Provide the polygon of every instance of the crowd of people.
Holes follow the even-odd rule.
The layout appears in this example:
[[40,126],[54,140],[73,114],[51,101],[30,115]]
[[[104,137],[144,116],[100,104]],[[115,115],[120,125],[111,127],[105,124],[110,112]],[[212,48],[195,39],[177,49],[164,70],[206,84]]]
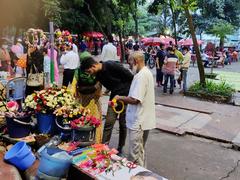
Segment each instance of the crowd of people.
[[[76,86],[76,90],[81,96],[81,103],[87,106],[93,98],[98,106],[98,113],[102,110],[99,104],[99,99],[101,95],[101,88],[102,84],[110,93],[109,100],[116,99],[117,102],[122,101],[124,104],[124,111],[120,114],[116,113],[110,105],[108,107],[103,131],[97,132],[98,142],[109,144],[115,122],[118,120],[119,124],[119,136],[118,149],[119,155],[122,155],[128,133],[129,147],[128,159],[144,167],[145,163],[145,146],[150,130],[155,128],[156,124],[154,103],[155,105],[154,80],[153,75],[147,66],[146,60],[150,56],[154,56],[156,63],[156,83],[158,87],[162,86],[163,93],[167,93],[169,80],[170,84],[169,94],[172,94],[177,83],[184,94],[187,90],[187,76],[192,56],[192,54],[189,47],[185,46],[179,49],[177,45],[169,44],[167,45],[159,43],[159,47],[150,46],[146,48],[143,43],[128,41],[125,45],[125,55],[130,68],[125,68],[121,62],[121,56],[119,56],[119,49],[110,34],[101,49],[101,55],[98,60],[90,54],[89,47],[84,41],[78,42],[74,40],[71,42],[68,41],[63,43],[60,48],[56,46],[54,49],[54,82],[59,85],[59,67],[63,66],[63,77],[62,86],[68,87],[69,85],[73,86],[74,77],[77,81]],[[43,72],[45,78],[44,85],[37,87],[26,86],[26,95],[49,86],[51,81],[51,75],[52,62],[50,58],[51,51],[49,42],[45,42],[41,47],[28,43],[24,46],[22,40],[18,39],[16,44],[9,47],[6,41],[1,41],[0,56],[0,71],[6,71],[17,74],[28,78],[30,73]],[[204,61],[211,56],[206,53]],[[99,49],[95,48],[95,54],[99,54]],[[232,60],[239,58],[233,55]]]
[[[71,86],[76,74],[78,74],[77,79],[77,91],[82,95],[80,98],[83,105],[87,105],[93,99],[97,105],[100,97],[99,89],[102,85],[110,91],[109,101],[114,99],[124,102],[124,111],[120,114],[116,113],[110,105],[107,111],[106,120],[103,131],[98,131],[96,137],[99,137],[97,142],[108,144],[110,141],[113,128],[117,118],[119,122],[119,138],[118,149],[119,155],[123,155],[123,148],[125,144],[127,133],[129,134],[130,147],[129,148],[129,159],[137,164],[145,166],[145,156],[144,149],[147,139],[150,130],[155,128],[154,88],[154,83],[153,76],[149,69],[145,66],[144,54],[135,45],[135,51],[129,55],[129,63],[132,71],[124,67],[117,55],[117,48],[113,43],[113,37],[110,35],[107,42],[103,47],[99,61],[95,59],[87,50],[88,47],[83,44],[76,44],[69,42],[65,42],[60,49],[55,46],[54,53],[54,63],[57,69],[53,71],[59,77],[59,64],[64,68],[63,73],[63,79],[62,86]],[[26,95],[42,89],[49,86],[51,69],[50,48],[49,43],[45,42],[41,47],[33,44],[28,43],[27,48],[23,50],[22,55],[26,54],[25,65],[21,67],[23,71],[19,76],[29,77],[29,74],[40,73],[44,73],[45,80],[43,85],[36,87],[32,87],[27,84]],[[7,46],[7,42],[3,42],[2,51],[9,53],[13,53],[13,60],[9,55],[1,59],[1,71],[7,71],[12,73],[16,73],[16,67],[18,67],[18,51],[12,51],[12,46]],[[21,41],[19,39],[17,46],[22,46]],[[12,61],[17,63],[11,65]],[[57,84],[59,79],[55,78]],[[150,121],[145,120],[151,117]],[[80,52],[77,50],[79,46]]]

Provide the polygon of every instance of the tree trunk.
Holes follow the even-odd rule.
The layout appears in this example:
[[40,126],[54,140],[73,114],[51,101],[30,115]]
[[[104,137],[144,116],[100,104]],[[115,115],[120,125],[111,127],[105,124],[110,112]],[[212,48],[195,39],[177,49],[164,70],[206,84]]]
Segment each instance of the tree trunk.
[[93,13],[91,9],[89,4],[88,3],[84,1],[84,2],[87,6],[89,12],[91,16],[95,22],[98,26],[100,30],[104,35],[106,38],[106,35],[103,30],[103,29],[100,23],[97,19],[95,15]]
[[220,44],[219,45],[220,49],[223,49],[224,47],[224,37],[221,37],[220,40]]
[[200,84],[204,87],[206,86],[205,75],[204,68],[201,57],[200,51],[198,45],[196,36],[194,27],[192,17],[188,8],[188,4],[187,0],[183,0],[184,10],[187,18],[189,29],[191,33],[192,38],[194,47],[196,52],[197,61],[199,73],[200,79]]
[[119,40],[121,51],[121,56],[123,58],[119,60],[123,63],[125,62],[125,52],[124,45],[122,41],[122,32],[120,29],[119,34]]
[[134,8],[133,17],[135,25],[135,35],[138,40],[138,23],[137,10],[138,6],[137,5],[137,0],[135,0],[134,5],[135,7]]
[[176,23],[176,18],[175,13],[173,9],[171,2],[170,4],[170,8],[172,15],[173,22],[174,34],[175,43],[177,46],[177,36]]

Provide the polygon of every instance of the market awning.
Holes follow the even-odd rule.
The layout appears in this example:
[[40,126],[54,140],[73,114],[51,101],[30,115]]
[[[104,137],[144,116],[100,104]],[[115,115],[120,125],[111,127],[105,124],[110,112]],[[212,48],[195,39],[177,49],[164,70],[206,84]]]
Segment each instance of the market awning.
[[93,31],[91,32],[85,32],[81,35],[88,37],[98,38],[102,38],[104,35],[102,33]]

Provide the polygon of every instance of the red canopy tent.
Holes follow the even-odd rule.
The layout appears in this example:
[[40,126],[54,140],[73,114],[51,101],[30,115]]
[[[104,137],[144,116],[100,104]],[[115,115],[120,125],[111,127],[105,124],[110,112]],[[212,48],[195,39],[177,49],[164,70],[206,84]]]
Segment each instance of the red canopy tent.
[[149,38],[144,38],[140,40],[144,43],[144,45],[148,46],[146,45],[149,45],[156,46],[161,44],[159,43],[163,43],[160,38],[156,37],[147,37]]
[[175,39],[169,36],[165,36],[161,35],[160,38],[161,41],[166,45],[170,45],[170,42],[172,42],[172,44],[175,44]]
[[101,38],[105,35],[101,34],[103,33],[97,32],[91,31],[93,32],[85,32],[81,35],[88,37],[97,38]]
[[[191,38],[187,39],[183,39],[178,42],[179,45],[186,46],[192,46],[193,44],[193,42]],[[200,45],[204,43],[202,40],[197,40],[198,45]]]

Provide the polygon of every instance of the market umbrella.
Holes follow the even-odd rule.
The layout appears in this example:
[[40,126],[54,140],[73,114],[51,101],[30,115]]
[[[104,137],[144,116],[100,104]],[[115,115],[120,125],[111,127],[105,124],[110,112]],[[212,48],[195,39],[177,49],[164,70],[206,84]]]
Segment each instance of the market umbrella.
[[98,38],[102,38],[104,35],[102,33],[93,31],[91,32],[85,32],[81,35],[88,37]]
[[[192,46],[193,44],[193,42],[191,38],[187,39],[183,39],[178,42],[179,45],[184,46]],[[202,40],[197,40],[198,45],[200,45],[204,43]]]
[[170,42],[172,42],[172,44],[175,44],[175,39],[169,36],[165,36],[161,35],[160,38],[161,41],[166,45],[170,45]]
[[160,38],[156,37],[150,37],[148,38],[144,38],[140,41],[142,41],[144,45],[152,45],[153,46],[160,45],[160,43],[163,43]]

